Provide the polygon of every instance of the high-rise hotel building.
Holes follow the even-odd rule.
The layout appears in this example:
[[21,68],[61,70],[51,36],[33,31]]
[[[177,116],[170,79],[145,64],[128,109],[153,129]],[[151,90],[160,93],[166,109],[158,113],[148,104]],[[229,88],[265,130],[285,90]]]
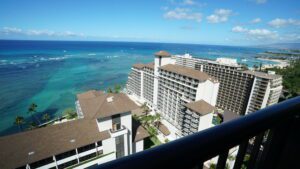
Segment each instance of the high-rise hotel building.
[[203,129],[209,127],[209,124],[204,124],[212,118],[212,114],[217,108],[240,115],[250,113],[273,104],[277,103],[282,89],[282,77],[271,72],[265,73],[247,70],[237,63],[236,59],[220,58],[216,60],[210,60],[195,58],[188,54],[171,56],[168,52],[160,51],[155,54],[154,63],[133,65],[132,70],[128,78],[127,88],[129,93],[137,96],[140,102],[145,102],[161,115],[167,123],[166,125],[172,132],[174,138],[190,134]]
[[217,99],[216,107],[242,115],[253,112],[276,103],[278,102],[282,88],[282,77],[274,74],[274,72],[265,73],[261,72],[246,70],[240,65],[239,65],[235,59],[219,58],[215,61],[195,58],[187,54],[182,56],[176,55],[172,58],[176,60],[176,64],[190,67],[200,71],[204,72],[213,77],[217,79],[220,83],[219,91]]
[[161,115],[166,122],[171,132],[171,135],[175,138],[194,133],[205,128],[209,127],[209,125],[205,125],[205,118],[212,119],[212,113],[215,109],[216,100],[219,86],[219,82],[214,78],[203,72],[198,71],[189,67],[179,65],[175,65],[175,61],[170,54],[164,51],[159,51],[155,56],[154,63],[144,64],[137,64],[133,65],[132,70],[129,76],[127,86],[128,93],[137,96],[142,102],[144,101]]

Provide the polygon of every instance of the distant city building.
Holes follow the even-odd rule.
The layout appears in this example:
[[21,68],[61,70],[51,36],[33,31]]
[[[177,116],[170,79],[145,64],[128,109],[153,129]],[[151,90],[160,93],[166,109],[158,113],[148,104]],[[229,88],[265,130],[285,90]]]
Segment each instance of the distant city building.
[[143,139],[149,136],[147,132],[139,123],[132,120],[131,114],[132,110],[138,108],[136,104],[129,99],[125,94],[109,94],[94,90],[77,95],[76,107],[79,119],[48,126],[8,136],[0,137],[0,169],[11,169],[15,168],[22,169],[32,169],[36,168],[40,169],[44,168],[57,169],[68,168],[68,167],[80,169],[98,165],[136,152],[142,151],[144,146]]

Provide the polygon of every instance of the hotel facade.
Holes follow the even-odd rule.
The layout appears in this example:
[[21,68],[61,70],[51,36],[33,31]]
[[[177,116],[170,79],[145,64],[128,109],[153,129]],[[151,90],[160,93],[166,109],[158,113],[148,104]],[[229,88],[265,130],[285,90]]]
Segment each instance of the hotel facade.
[[137,122],[132,119],[131,112],[139,107],[124,94],[109,94],[93,90],[77,95],[76,107],[79,119],[52,125],[8,136],[0,137],[0,169],[11,169],[15,168],[22,169],[55,169],[72,168],[81,169],[91,167],[140,151],[144,150],[144,138],[149,136],[148,132]]
[[223,58],[218,58],[216,61],[194,58],[190,55],[177,55],[171,56],[167,51],[160,51],[155,54],[154,63],[142,64],[134,64],[129,75],[127,85],[127,91],[129,95],[135,95],[140,103],[145,102],[156,112],[162,116],[162,122],[167,126],[171,133],[172,138],[177,138],[188,135],[212,126],[209,122],[211,122],[213,117],[213,112],[219,109],[238,115],[242,115],[256,111],[260,109],[271,105],[277,103],[282,89],[282,77],[271,73],[263,73],[254,71],[246,70],[233,59]]
[[206,73],[215,78],[219,80],[220,84],[216,107],[224,110],[233,112],[239,115],[244,115],[258,110],[277,103],[279,99],[282,89],[282,76],[277,75],[273,72],[264,73],[262,72],[247,70],[242,66],[237,63],[236,59],[219,58],[215,61],[196,58],[194,58],[190,55],[187,54],[182,56],[178,55],[172,57],[176,60],[176,64],[187,66]]
[[[209,125],[203,125],[204,118],[212,119],[212,111],[214,113],[219,85],[218,81],[205,73],[191,68],[175,64],[175,61],[168,52],[160,51],[155,54],[154,63],[142,64],[135,64],[132,66],[132,70],[128,78],[127,89],[128,94],[135,95],[140,102],[145,102],[154,110],[162,116],[162,121],[165,126],[167,126],[170,131],[170,137],[174,139],[197,132],[198,131],[211,126]],[[194,108],[199,106],[202,108]]]

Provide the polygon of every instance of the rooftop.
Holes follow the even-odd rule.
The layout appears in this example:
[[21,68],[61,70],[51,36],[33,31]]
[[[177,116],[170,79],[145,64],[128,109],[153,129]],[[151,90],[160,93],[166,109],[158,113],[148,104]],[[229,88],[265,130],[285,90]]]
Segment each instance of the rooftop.
[[154,62],[150,62],[152,63],[142,64],[144,63],[138,63],[133,65],[132,67],[136,68],[137,69],[142,69],[146,67],[154,70]]
[[216,82],[216,80],[212,77],[211,77],[207,74],[203,72],[190,68],[183,66],[172,64],[168,64],[164,66],[159,67],[161,68],[160,69],[171,72],[182,75],[195,79],[202,81],[211,80],[209,81]]
[[[9,169],[19,167],[29,163],[35,162],[67,151],[105,139],[110,138],[108,131],[99,132],[96,122],[96,120],[89,120],[82,119],[78,120],[75,120],[59,124],[53,125],[24,132],[7,136],[0,137],[1,152],[0,150],[0,165],[2,169]],[[32,154],[29,158],[30,151]]]
[[215,110],[215,107],[211,105],[205,101],[203,100],[198,100],[200,101],[191,102],[186,104],[185,106],[190,109],[199,114],[203,116],[204,115],[211,113]]
[[156,56],[165,57],[169,57],[172,55],[166,51],[158,51],[160,52],[156,52],[155,55]]
[[170,135],[170,131],[168,129],[164,124],[160,123],[158,125],[159,132],[160,131],[166,136]]
[[262,72],[247,70],[245,71],[243,71],[243,73],[250,74],[255,76],[258,77],[272,80],[273,79],[277,79],[282,77],[281,75],[271,74],[266,73]]
[[100,118],[108,117],[114,115],[122,113],[130,112],[131,111],[138,108],[138,106],[124,94],[122,93],[114,94],[116,93],[104,93],[90,97],[82,97],[88,94],[85,93],[77,95],[81,108],[85,118],[93,119]]
[[141,123],[133,119],[132,120],[132,134],[133,132],[132,138],[133,142],[136,142],[144,139],[145,138],[149,137],[150,136],[148,132],[146,130],[141,124]]

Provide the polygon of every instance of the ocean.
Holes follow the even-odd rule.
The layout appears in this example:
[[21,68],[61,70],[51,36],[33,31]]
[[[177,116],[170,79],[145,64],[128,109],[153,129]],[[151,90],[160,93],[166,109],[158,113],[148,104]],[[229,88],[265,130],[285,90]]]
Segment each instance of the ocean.
[[235,58],[242,63],[246,63],[250,66],[261,63],[266,64],[274,64],[274,62],[268,61],[262,61],[255,58],[256,54],[266,51],[267,49],[260,48],[240,47],[186,44],[155,43],[115,42],[95,42],[73,41],[26,41],[0,40],[0,131],[0,135],[5,135],[18,132],[18,128],[14,123],[16,116],[23,116],[27,122],[32,121],[31,117],[27,112],[28,106],[32,103],[38,104],[36,116],[40,117],[45,113],[50,114],[52,118],[59,116],[67,108],[75,108],[74,102],[77,94],[91,89],[104,90],[117,84],[124,86],[132,64],[152,62],[155,51],[165,50],[173,54],[182,54],[189,53],[195,57],[214,59],[218,57],[224,57]]

